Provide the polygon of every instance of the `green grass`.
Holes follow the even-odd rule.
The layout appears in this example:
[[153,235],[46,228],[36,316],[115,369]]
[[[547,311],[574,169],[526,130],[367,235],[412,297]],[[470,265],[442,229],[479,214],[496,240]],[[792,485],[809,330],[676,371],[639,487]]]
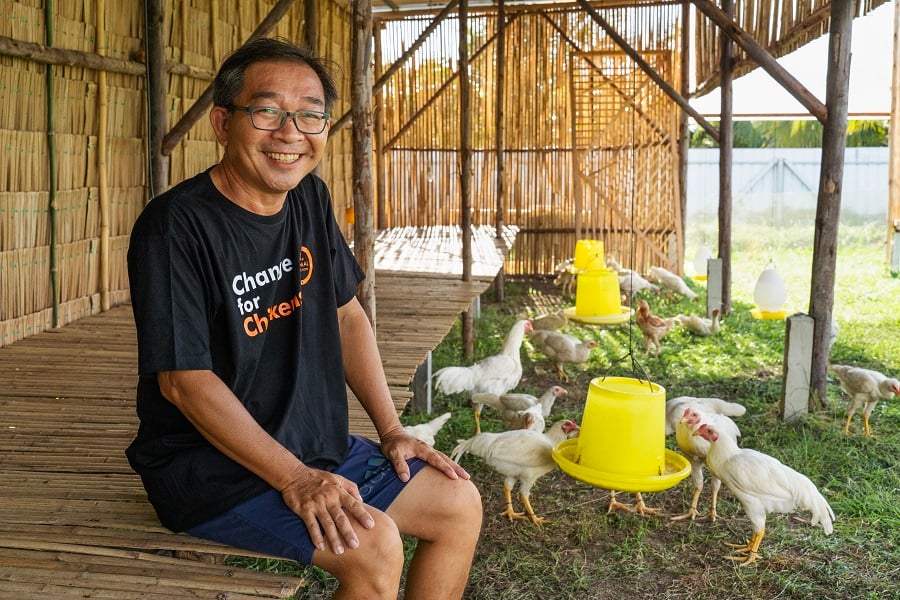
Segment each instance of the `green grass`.
[[[558,469],[539,480],[531,494],[536,511],[554,521],[540,528],[525,521],[511,523],[497,515],[502,507],[502,479],[475,456],[461,459],[481,490],[485,509],[484,525],[466,599],[713,598],[900,598],[896,583],[900,574],[900,447],[900,400],[880,401],[871,419],[876,439],[862,439],[857,416],[850,437],[842,434],[847,402],[837,386],[828,384],[827,408],[790,425],[779,419],[785,323],[751,318],[753,283],[771,259],[789,286],[787,312],[807,312],[813,236],[811,228],[774,231],[744,227],[734,238],[732,309],[716,337],[697,338],[677,328],[664,337],[659,357],[645,356],[639,330],[627,324],[607,329],[570,324],[565,331],[600,344],[587,365],[569,366],[569,396],[556,404],[552,418],[581,418],[589,381],[603,374],[632,376],[643,371],[665,388],[668,399],[679,395],[714,396],[746,404],[748,413],[737,421],[743,433],[741,444],[771,454],[811,478],[837,514],[833,536],[809,526],[804,516],[769,515],[759,563],[744,568],[723,560],[726,542],[743,541],[752,531],[740,505],[724,487],[720,497],[720,521],[671,522],[667,517],[644,517],[622,513],[606,514],[609,492],[572,480]],[[841,329],[832,351],[832,361],[876,368],[897,377],[900,352],[900,281],[887,273],[882,226],[852,225],[841,229],[834,311]],[[505,333],[519,314],[534,314],[537,297],[570,306],[547,282],[508,282],[503,306],[493,304],[490,289],[482,300],[482,316],[476,323],[475,360],[498,351]],[[452,410],[454,416],[438,436],[436,446],[448,453],[457,439],[474,434],[471,408],[465,398],[436,396],[434,414]],[[518,389],[538,393],[556,381],[552,366],[526,344],[521,353],[525,373]],[[310,586],[296,598],[322,598],[334,590],[334,581],[323,572],[271,560],[259,568],[280,569],[310,577]],[[691,497],[688,479],[668,491],[644,494],[646,503],[671,515],[684,511]],[[704,313],[705,291],[701,284],[690,283],[702,296],[696,301],[648,298],[655,313],[666,316],[682,312]],[[434,368],[463,363],[458,323],[433,354]],[[483,428],[500,430],[500,423],[486,410]],[[700,512],[708,511],[709,485],[700,499]],[[403,422],[420,422],[428,416],[409,413]]]

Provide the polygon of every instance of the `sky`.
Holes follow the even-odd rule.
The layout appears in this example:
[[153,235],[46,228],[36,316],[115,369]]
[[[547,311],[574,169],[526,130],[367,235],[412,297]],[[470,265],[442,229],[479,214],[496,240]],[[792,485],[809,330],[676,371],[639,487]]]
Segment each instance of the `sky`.
[[[892,73],[894,3],[890,0],[864,17],[854,19],[851,37],[851,67],[849,113],[851,118],[888,118],[891,98],[890,88]],[[808,111],[761,68],[733,81],[733,111],[736,118],[764,118],[759,116],[765,114],[789,116],[808,115]],[[825,100],[826,63],[828,39],[827,33],[778,61],[824,104]],[[703,115],[718,119],[720,108],[720,93],[716,90],[704,96],[690,100],[691,105]]]

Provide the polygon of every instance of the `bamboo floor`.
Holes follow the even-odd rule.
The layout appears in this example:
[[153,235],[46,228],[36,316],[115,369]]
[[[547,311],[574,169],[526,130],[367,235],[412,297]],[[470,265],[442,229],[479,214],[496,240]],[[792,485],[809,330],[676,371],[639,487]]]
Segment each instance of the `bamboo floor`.
[[[137,351],[130,305],[123,305],[0,348],[0,599],[84,598],[129,600],[286,598],[305,585],[301,578],[227,566],[220,559],[227,555],[260,556],[254,553],[170,532],[159,524],[138,479],[123,454],[138,425],[134,407]],[[452,227],[385,231],[376,243],[376,334],[397,410],[402,410],[412,395],[408,386],[427,353],[443,339],[460,313],[486,289],[499,270],[516,234],[512,228],[497,242],[488,228],[477,229],[473,241],[473,279],[467,283],[460,280],[460,236]],[[365,434],[374,433],[361,407],[351,399],[351,430]]]

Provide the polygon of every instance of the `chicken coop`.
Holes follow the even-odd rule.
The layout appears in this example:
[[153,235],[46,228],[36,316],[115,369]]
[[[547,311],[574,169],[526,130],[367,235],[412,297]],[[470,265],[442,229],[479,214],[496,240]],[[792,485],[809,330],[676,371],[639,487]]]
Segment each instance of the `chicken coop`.
[[[683,261],[684,168],[688,116],[678,100],[716,87],[720,61],[718,25],[706,15],[708,1],[679,2],[614,0],[565,2],[375,0],[371,7],[371,90],[372,228],[382,230],[455,226],[515,227],[516,235],[504,271],[515,276],[549,275],[557,263],[572,256],[578,238],[598,239],[625,266],[643,271],[654,263],[680,272]],[[339,66],[340,95],[328,150],[319,172],[331,188],[338,218],[348,239],[358,235],[351,108],[353,13],[367,2],[292,0],[75,1],[0,0],[0,99],[6,108],[0,115],[0,280],[0,346],[128,301],[125,257],[131,225],[153,193],[215,163],[220,152],[205,116],[212,77],[222,58],[253,35],[275,35],[302,42]],[[830,3],[825,0],[749,0],[735,3],[734,23],[777,57],[828,31]],[[745,72],[757,64],[739,47],[735,50],[734,74]],[[863,15],[884,0],[866,0],[856,12]]]

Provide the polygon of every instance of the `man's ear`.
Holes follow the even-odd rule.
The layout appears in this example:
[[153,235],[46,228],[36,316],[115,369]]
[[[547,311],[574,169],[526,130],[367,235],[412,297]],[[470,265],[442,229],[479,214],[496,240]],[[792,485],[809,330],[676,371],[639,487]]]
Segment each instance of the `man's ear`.
[[230,121],[231,111],[225,107],[219,106],[213,106],[210,111],[209,117],[211,125],[215,133],[217,140],[223,147],[227,145],[227,132]]

